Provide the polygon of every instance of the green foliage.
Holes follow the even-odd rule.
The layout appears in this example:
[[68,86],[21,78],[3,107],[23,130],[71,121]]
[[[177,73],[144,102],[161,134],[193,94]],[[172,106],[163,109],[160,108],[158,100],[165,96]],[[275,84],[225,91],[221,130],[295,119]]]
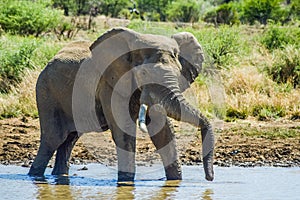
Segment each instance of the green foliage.
[[227,4],[223,4],[216,8],[206,13],[204,17],[204,21],[209,23],[213,23],[216,25],[221,24],[225,24],[229,25],[238,24],[240,23],[236,6],[238,5],[234,3],[225,3]]
[[46,66],[48,62],[58,51],[62,46],[62,45],[56,43],[55,45],[52,43],[46,42],[40,39],[29,37],[23,37],[12,35],[5,35],[0,38],[0,93],[6,93],[10,92],[11,88],[21,82],[25,71],[28,69],[41,69]]
[[284,48],[285,45],[289,44],[293,44],[297,46],[300,46],[300,29],[297,27],[288,26],[282,27],[278,25],[272,25],[268,27],[267,28],[264,32],[261,39],[261,42],[267,49],[272,50],[279,48]]
[[29,35],[33,35],[38,36],[44,32],[50,31],[58,25],[61,20],[62,13],[49,7],[48,1],[32,1],[26,0],[22,1],[14,0],[1,0],[2,2],[0,8],[0,25],[3,30],[10,33],[14,34]]
[[9,41],[7,42],[5,37],[2,37],[0,43],[3,49],[0,55],[0,91],[5,93],[9,92],[10,88],[21,80],[23,73],[24,69],[29,68],[29,69],[34,67],[30,61],[32,54],[38,45],[38,40],[34,39],[26,38],[18,38],[16,37],[8,38]]
[[68,16],[71,15],[76,16],[74,15],[88,14],[90,9],[90,4],[92,4],[92,1],[90,0],[52,0],[53,6],[56,8],[60,8],[64,10],[64,15]]
[[252,114],[253,116],[257,117],[258,120],[263,121],[280,118],[281,117],[285,116],[285,108],[281,107],[281,106],[263,105],[257,105],[253,107]]
[[292,18],[298,20],[300,20],[300,1],[294,0],[291,5],[290,12]]
[[246,119],[248,117],[248,113],[244,110],[239,110],[231,107],[227,109],[226,114],[226,121],[235,121],[237,119]]
[[267,24],[268,20],[281,21],[284,14],[280,7],[280,4],[281,0],[245,0],[243,5],[243,9],[242,20],[246,23],[254,24],[257,21],[261,23],[262,24]]
[[231,63],[233,59],[240,51],[242,42],[240,37],[240,31],[238,27],[231,27],[223,25],[218,28],[207,28],[202,30],[196,31],[192,29],[187,29],[195,35],[207,54],[208,56],[207,61],[215,65],[219,68],[227,68]]
[[197,22],[199,19],[200,10],[199,9],[199,4],[198,6],[197,0],[175,0],[168,6],[166,12],[168,21],[169,20],[170,21],[177,22],[175,21],[186,22]]
[[287,45],[284,49],[274,52],[275,56],[273,65],[269,68],[267,68],[268,73],[272,78],[272,79],[278,83],[288,83],[292,84],[294,88],[299,87],[300,83],[300,52],[299,48],[293,45]]
[[238,127],[238,129],[237,131],[234,127],[232,131],[238,132],[246,136],[263,138],[270,139],[276,139],[280,138],[283,139],[290,138],[294,138],[299,137],[299,128],[295,128],[279,127],[269,128],[271,127],[251,127],[250,129],[250,125],[249,123],[249,127]]
[[127,0],[102,0],[99,9],[100,9],[100,13],[105,15],[107,16],[114,17],[118,17],[120,12],[125,8],[127,8],[133,6],[131,2]]
[[174,0],[136,0],[138,8],[142,15],[148,19],[146,20],[155,21],[166,21],[167,16],[166,12],[168,5]]

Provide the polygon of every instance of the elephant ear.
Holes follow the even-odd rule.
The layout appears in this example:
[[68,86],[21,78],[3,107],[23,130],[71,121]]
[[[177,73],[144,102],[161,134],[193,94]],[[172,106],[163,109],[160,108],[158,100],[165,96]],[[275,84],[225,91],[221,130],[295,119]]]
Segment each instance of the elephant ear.
[[[127,96],[130,95],[132,87],[134,87],[132,82],[133,78],[131,71],[132,67],[131,54],[132,49],[130,45],[136,41],[140,34],[125,28],[115,28],[108,31],[99,37],[90,47],[92,54],[92,60],[93,64],[101,74],[101,78],[105,80],[114,90],[123,96],[129,97]],[[119,87],[115,87],[118,82],[118,86]],[[120,85],[119,81],[123,82]]]
[[196,77],[198,76],[202,69],[202,64],[204,60],[204,54],[201,46],[198,42],[194,35],[188,32],[183,32],[176,34],[172,35],[172,37],[177,43],[179,47],[180,52],[179,55],[179,62],[180,62],[182,66],[182,70],[181,72],[183,76],[179,81],[181,90],[183,91],[189,87],[191,83],[193,83]]

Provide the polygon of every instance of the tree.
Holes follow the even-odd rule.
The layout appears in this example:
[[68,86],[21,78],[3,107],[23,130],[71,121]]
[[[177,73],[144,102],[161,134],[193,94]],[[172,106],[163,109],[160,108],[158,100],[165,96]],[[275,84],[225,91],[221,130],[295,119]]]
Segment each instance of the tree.
[[236,4],[231,2],[232,3],[226,3],[221,5],[210,11],[206,13],[204,17],[204,21],[210,23],[214,23],[215,25],[222,24],[226,24],[230,25],[235,24],[239,24],[238,12],[237,11]]
[[67,16],[71,15],[76,16],[89,14],[91,9],[98,6],[102,3],[102,1],[96,0],[52,0],[54,8],[60,8],[64,10],[64,15]]
[[173,21],[190,22],[194,22],[199,20],[200,12],[200,6],[199,6],[197,1],[195,0],[176,0],[169,4],[166,11],[168,20]]
[[243,6],[243,11],[242,20],[251,24],[252,24],[256,21],[260,22],[262,24],[267,24],[268,19],[271,19],[275,21],[279,21],[281,19],[282,15],[280,4],[281,0],[246,0]]
[[167,13],[166,15],[166,10],[168,6],[173,0],[136,0],[136,1],[138,5],[138,9],[139,9],[141,13],[149,13],[149,17],[151,21],[153,18],[156,22],[158,17],[159,19],[159,21],[166,21]]

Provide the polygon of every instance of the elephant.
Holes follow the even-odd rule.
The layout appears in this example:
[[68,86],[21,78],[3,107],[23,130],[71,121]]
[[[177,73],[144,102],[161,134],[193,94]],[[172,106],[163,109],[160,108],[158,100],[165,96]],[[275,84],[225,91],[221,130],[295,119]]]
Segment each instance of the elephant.
[[186,32],[176,33],[170,37],[151,34],[142,34],[127,28],[115,27],[102,34],[93,44],[88,41],[75,41],[61,49],[47,65],[38,78],[36,86],[36,98],[39,115],[41,134],[40,146],[36,157],[32,164],[28,174],[32,176],[43,176],[49,161],[56,150],[55,164],[52,173],[54,175],[68,175],[70,154],[78,138],[84,133],[95,131],[100,132],[110,129],[117,153],[118,181],[134,181],[135,176],[136,128],[140,127],[142,131],[148,133],[162,160],[167,180],[182,180],[181,166],[177,154],[174,130],[170,118],[189,123],[199,128],[202,138],[202,149],[205,177],[209,182],[214,179],[213,163],[214,145],[214,135],[212,126],[208,119],[197,109],[193,107],[187,102],[182,93],[192,84],[201,71],[204,60],[204,54],[201,46],[193,34]]

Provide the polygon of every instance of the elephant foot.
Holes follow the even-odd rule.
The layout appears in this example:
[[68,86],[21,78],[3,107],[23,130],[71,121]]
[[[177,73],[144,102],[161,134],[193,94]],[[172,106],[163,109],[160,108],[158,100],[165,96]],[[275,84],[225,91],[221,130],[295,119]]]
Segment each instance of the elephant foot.
[[213,156],[213,151],[211,151],[208,155],[203,158],[203,163],[204,167],[205,175],[206,180],[211,181],[213,181],[214,177],[213,163],[212,154]]
[[118,182],[126,182],[130,181],[132,182],[134,181],[135,173],[126,172],[118,171]]
[[70,180],[68,175],[66,174],[62,175],[60,175],[56,177],[55,182],[57,185],[69,185],[70,184]]
[[69,167],[67,166],[61,166],[55,165],[53,170],[51,174],[53,175],[62,176],[68,176]]
[[42,168],[35,167],[32,165],[29,171],[28,175],[34,177],[42,177],[44,176],[44,172],[45,170],[46,169]]
[[166,167],[165,168],[166,176],[167,180],[182,180],[182,175],[181,166],[177,161],[172,164]]

